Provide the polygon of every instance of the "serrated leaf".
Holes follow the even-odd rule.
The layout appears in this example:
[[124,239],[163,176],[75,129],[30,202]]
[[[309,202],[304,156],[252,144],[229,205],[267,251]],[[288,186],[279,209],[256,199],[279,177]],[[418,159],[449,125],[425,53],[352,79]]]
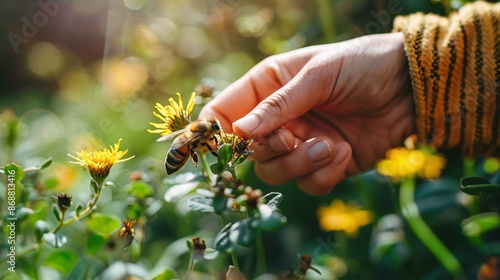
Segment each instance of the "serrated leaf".
[[129,194],[136,197],[141,200],[142,200],[147,197],[152,195],[153,192],[151,186],[140,181],[134,181],[128,190],[128,194]]
[[187,206],[192,210],[194,211],[207,212],[214,212],[213,202],[213,198],[207,197],[200,195],[196,195],[194,196],[189,198],[187,202]]
[[36,240],[40,240],[43,236],[44,234],[49,232],[50,230],[50,226],[46,221],[42,220],[37,220],[35,224],[35,232]]
[[24,171],[22,167],[14,163],[12,163],[4,166],[4,171],[6,175],[7,175],[9,179],[12,178],[14,179],[14,184],[17,185],[19,184],[24,177]]
[[85,224],[87,225],[88,229],[95,233],[99,235],[106,236],[110,235],[113,232],[119,229],[121,225],[120,219],[114,215],[99,213],[95,213],[85,220]]
[[164,198],[166,202],[171,202],[175,200],[183,198],[185,196],[197,188],[201,183],[196,181],[194,182],[190,182],[177,185],[175,185],[169,188],[165,194]]
[[67,241],[67,240],[66,236],[58,234],[50,233],[51,232],[43,234],[43,240],[49,245],[55,248],[59,248],[64,245]]
[[277,192],[271,192],[262,197],[262,198],[266,200],[266,204],[272,208],[274,210],[279,206],[283,198],[283,196],[281,193]]
[[53,204],[52,207],[52,212],[56,218],[58,222],[59,220],[60,222],[61,217],[62,217],[59,207],[55,204]]
[[46,257],[43,263],[47,266],[51,267],[61,272],[65,275],[69,274],[72,269],[78,260],[78,255],[74,251],[61,249],[62,250],[55,250],[49,253]]

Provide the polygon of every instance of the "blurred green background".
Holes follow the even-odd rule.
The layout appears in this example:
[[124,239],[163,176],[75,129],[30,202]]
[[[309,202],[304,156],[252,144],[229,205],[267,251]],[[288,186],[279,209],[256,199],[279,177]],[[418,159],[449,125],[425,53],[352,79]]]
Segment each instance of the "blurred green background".
[[[84,201],[88,193],[85,174],[79,167],[68,164],[69,158],[66,154],[82,149],[110,145],[123,138],[122,145],[135,159],[113,168],[110,179],[118,186],[127,185],[129,172],[138,170],[151,172],[155,197],[162,201],[167,187],[162,182],[163,159],[168,149],[168,143],[154,143],[157,137],[146,132],[151,121],[157,122],[152,114],[156,101],[165,105],[179,91],[187,101],[190,92],[210,87],[215,95],[265,57],[309,45],[335,42],[373,33],[390,32],[394,16],[420,11],[446,14],[447,10],[441,1],[386,0],[146,0],[73,0],[19,1],[7,0],[0,5],[0,133],[4,142],[0,146],[0,166],[13,161],[25,166],[34,165],[51,156],[55,163],[43,174],[44,178],[56,177],[59,183],[49,189],[40,184],[39,194],[48,196],[62,191],[73,194],[75,201]],[[438,279],[444,273],[430,253],[408,241],[396,248],[391,258],[379,261],[372,254],[370,242],[374,223],[362,228],[356,237],[346,238],[320,229],[317,216],[317,206],[328,204],[335,198],[356,202],[373,213],[375,221],[387,214],[396,212],[395,186],[373,172],[347,180],[325,197],[312,197],[299,191],[293,182],[277,188],[267,186],[257,179],[248,164],[245,171],[245,183],[265,192],[280,191],[285,195],[280,207],[288,219],[287,226],[277,232],[264,235],[268,271],[282,276],[298,266],[298,254],[310,253],[314,262],[327,267],[345,279]],[[147,224],[145,246],[140,263],[152,268],[167,247],[174,241],[202,230],[214,235],[221,228],[216,219],[197,213],[184,214],[174,203],[165,203],[155,218]],[[459,233],[458,224],[468,215],[463,205],[456,199],[462,159],[456,158],[457,166],[448,168],[450,180],[437,183],[440,199],[438,204],[425,204],[435,224],[464,257],[476,271],[481,262],[477,251],[472,249]],[[103,212],[118,212],[125,207],[118,187],[98,204]],[[5,144],[9,121],[16,115],[21,123],[17,144],[11,149]],[[86,235],[76,229],[67,229],[70,248],[81,248],[78,239]],[[193,116],[197,115],[203,103],[211,98],[199,98]],[[451,8],[461,6],[461,1],[450,1]],[[436,200],[422,188],[420,194]],[[331,260],[332,256],[341,256],[343,261]],[[175,266],[186,269],[180,260]],[[239,255],[243,259],[246,253],[243,249]],[[193,169],[189,162],[184,169]]]

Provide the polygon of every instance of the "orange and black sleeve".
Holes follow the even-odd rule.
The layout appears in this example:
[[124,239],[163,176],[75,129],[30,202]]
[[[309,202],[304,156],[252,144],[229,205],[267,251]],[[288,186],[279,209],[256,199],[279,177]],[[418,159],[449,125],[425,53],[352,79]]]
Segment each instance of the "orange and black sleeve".
[[448,18],[420,13],[397,17],[394,22],[394,32],[403,32],[406,55],[408,59],[416,112],[417,134],[419,141],[430,143],[437,147],[453,148],[460,147],[465,155],[500,155],[500,3],[494,4],[478,1],[464,6]]

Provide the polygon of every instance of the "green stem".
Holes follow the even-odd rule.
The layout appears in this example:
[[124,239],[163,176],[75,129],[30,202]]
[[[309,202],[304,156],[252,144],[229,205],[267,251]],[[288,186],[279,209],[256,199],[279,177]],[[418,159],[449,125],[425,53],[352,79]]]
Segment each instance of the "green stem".
[[201,150],[203,149],[197,149],[196,152],[197,153],[202,164],[203,172],[206,177],[206,178],[211,179],[211,175],[210,177],[211,172],[209,164],[205,153]]
[[333,42],[336,36],[335,27],[332,18],[331,11],[331,7],[330,5],[331,1],[327,0],[316,0],[317,2],[318,9],[322,27],[324,34],[324,38],[326,42]]
[[188,280],[190,279],[190,276],[192,272],[194,269],[195,262],[194,262],[193,258],[190,258],[190,263],[188,269],[186,273],[185,279]]
[[414,200],[415,182],[415,178],[407,178],[402,181],[400,189],[400,202],[401,212],[408,222],[408,223],[417,236],[442,264],[449,272],[456,276],[462,276],[463,272],[459,262],[455,257],[443,244],[435,235],[425,222],[420,215],[418,208]]
[[233,249],[230,254],[232,259],[233,266],[239,271],[239,264],[235,253]]
[[266,264],[264,247],[262,239],[262,233],[259,233],[259,235],[257,238],[256,242],[257,260],[256,275],[261,275],[265,273],[266,271]]

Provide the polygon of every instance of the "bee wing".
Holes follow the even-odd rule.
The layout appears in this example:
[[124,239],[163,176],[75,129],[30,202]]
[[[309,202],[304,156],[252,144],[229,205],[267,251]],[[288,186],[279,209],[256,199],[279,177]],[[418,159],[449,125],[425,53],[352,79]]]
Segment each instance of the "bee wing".
[[161,137],[156,140],[158,142],[171,140],[175,138],[177,136],[185,132],[186,130],[186,128],[180,130],[178,130],[171,133],[167,135],[165,135]]

